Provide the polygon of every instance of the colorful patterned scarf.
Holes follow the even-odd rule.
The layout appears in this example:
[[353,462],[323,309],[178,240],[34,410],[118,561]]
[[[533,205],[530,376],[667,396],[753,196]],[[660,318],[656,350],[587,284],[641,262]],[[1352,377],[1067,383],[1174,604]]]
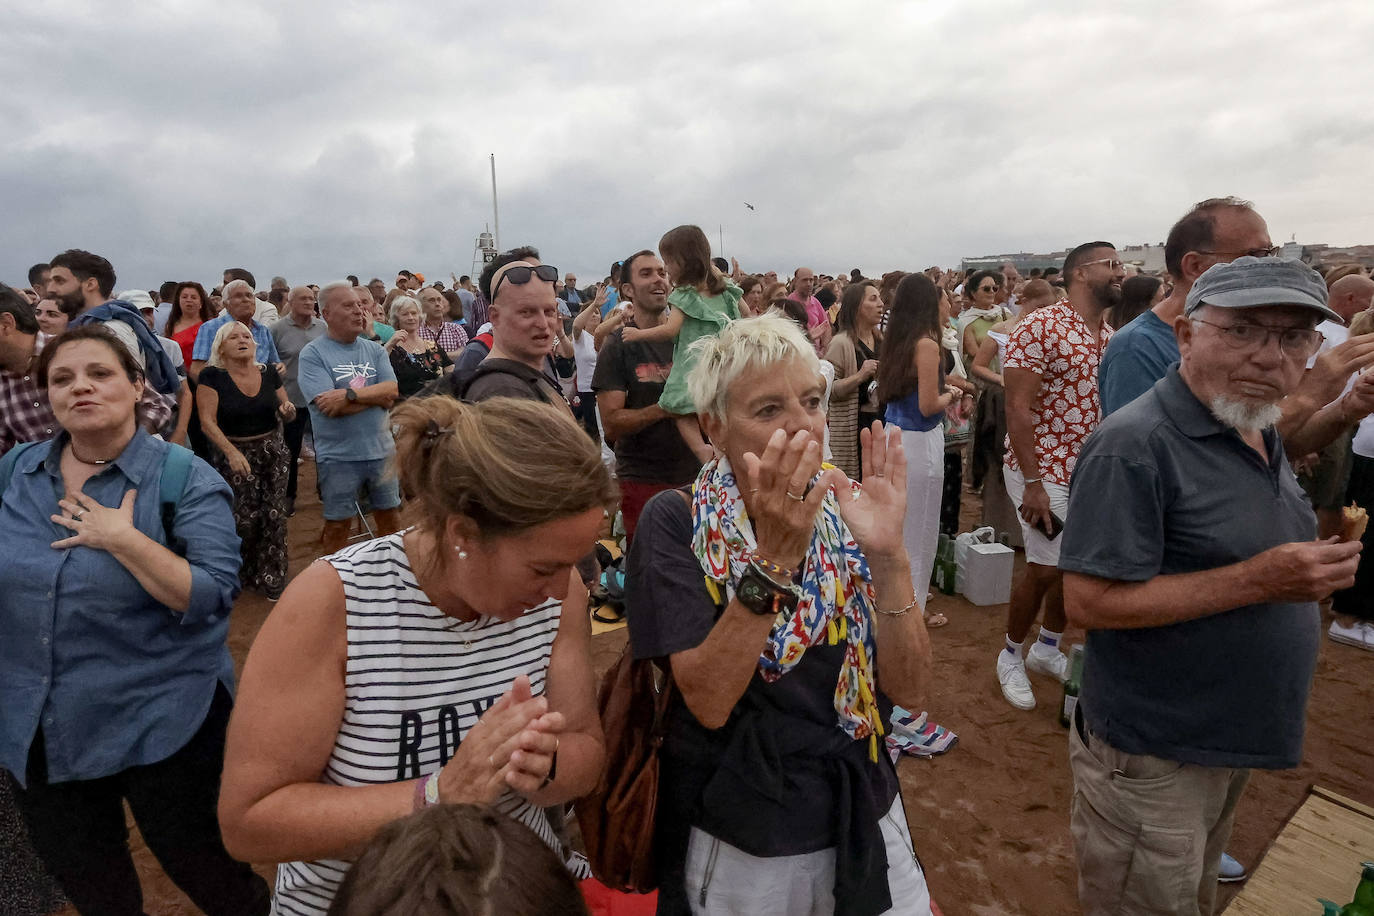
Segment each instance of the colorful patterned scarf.
[[[767,682],[774,682],[800,662],[807,648],[823,638],[832,646],[844,640],[847,647],[833,699],[840,727],[855,740],[870,740],[870,758],[877,760],[877,738],[885,734],[876,699],[873,663],[875,648],[872,614],[875,600],[867,562],[841,516],[837,497],[830,491],[824,500],[802,569],[801,596],[794,613],[779,613],[759,661],[759,672]],[[729,602],[757,544],[729,460],[719,456],[702,467],[693,487],[693,550],[717,601]]]

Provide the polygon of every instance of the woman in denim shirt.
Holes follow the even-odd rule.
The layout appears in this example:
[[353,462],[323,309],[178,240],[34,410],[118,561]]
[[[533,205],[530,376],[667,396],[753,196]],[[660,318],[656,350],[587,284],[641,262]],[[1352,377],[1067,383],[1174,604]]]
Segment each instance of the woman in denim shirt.
[[127,800],[147,844],[174,882],[207,914],[256,914],[268,911],[267,885],[246,866],[231,859],[220,841],[215,809],[234,670],[226,645],[228,615],[238,588],[239,553],[227,484],[203,461],[194,458],[168,533],[164,528],[159,485],[169,445],[138,429],[134,410],[144,385],[139,365],[119,340],[98,324],[71,330],[48,345],[36,369],[64,432],[19,454],[0,504],[0,529],[6,533],[7,554],[0,577],[0,766],[13,777],[17,801],[39,855],[82,914],[141,914],[143,897],[127,844],[123,802]]

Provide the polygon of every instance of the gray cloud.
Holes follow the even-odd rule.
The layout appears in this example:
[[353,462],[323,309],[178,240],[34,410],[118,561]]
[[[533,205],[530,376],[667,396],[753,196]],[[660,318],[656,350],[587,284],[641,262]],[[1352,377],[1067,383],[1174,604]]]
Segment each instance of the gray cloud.
[[470,270],[473,239],[490,219],[488,153],[497,153],[503,244],[536,243],[550,261],[590,278],[679,222],[698,222],[748,269],[917,268],[974,254],[1059,248],[1095,236],[1126,243],[1158,241],[1193,200],[1228,192],[1254,199],[1278,240],[1374,242],[1369,213],[1374,116],[1367,95],[1374,6],[1333,2],[1163,2],[1148,4],[965,2],[695,4],[684,8],[605,2],[440,8],[424,3],[54,4],[23,1],[6,14],[7,52],[1,57],[0,142],[0,278],[21,283],[28,265],[72,245],[102,252],[116,264],[122,287],[184,277],[212,280],[229,264],[303,281],[353,274],[391,278],[402,265],[438,278]]

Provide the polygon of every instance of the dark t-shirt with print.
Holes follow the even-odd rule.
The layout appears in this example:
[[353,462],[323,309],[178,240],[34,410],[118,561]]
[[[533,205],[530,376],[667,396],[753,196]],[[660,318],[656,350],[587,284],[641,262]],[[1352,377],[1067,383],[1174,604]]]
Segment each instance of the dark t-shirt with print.
[[[638,409],[657,404],[672,367],[674,342],[624,342],[620,328],[607,338],[599,352],[592,387],[595,392],[622,391],[626,393],[625,408]],[[665,418],[637,431],[621,436],[613,445],[617,460],[617,476],[623,479],[680,486],[693,481],[701,465],[681,437],[673,418]]]

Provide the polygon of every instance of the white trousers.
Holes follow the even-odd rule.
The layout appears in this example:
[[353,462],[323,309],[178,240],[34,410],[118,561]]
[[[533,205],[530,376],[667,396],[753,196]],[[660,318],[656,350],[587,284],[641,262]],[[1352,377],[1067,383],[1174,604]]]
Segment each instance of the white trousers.
[[942,428],[938,426],[931,430],[920,432],[902,430],[901,437],[907,463],[907,498],[903,537],[911,568],[912,580],[919,606],[924,610],[938,545],[940,512],[944,475],[944,434]]
[[[764,858],[752,856],[694,827],[690,834],[685,870],[685,885],[692,912],[701,916],[831,916],[834,910],[835,849],[829,849],[807,854]],[[887,877],[893,906],[886,913],[903,916],[930,916],[930,898],[923,873],[914,853],[900,794],[880,820],[888,863]]]

